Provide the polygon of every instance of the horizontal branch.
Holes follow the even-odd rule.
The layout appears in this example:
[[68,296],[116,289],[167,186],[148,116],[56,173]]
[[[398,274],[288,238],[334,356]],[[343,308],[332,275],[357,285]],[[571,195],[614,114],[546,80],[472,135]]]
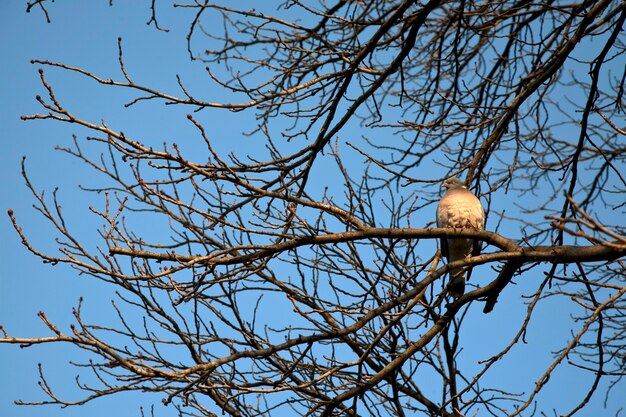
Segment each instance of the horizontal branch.
[[[523,247],[508,239],[494,232],[467,229],[433,228],[420,229],[412,228],[371,228],[363,230],[308,236],[301,236],[273,245],[252,245],[235,247],[202,256],[185,255],[147,251],[118,247],[110,248],[110,255],[123,255],[141,258],[192,264],[221,265],[243,264],[304,246],[334,244],[369,239],[407,239],[455,237],[476,238],[498,247],[504,251],[475,257],[474,261],[466,264],[479,264],[497,260],[517,259],[523,262],[529,261],[562,263],[603,261],[616,259],[626,254],[626,244],[619,242],[610,242],[587,246],[568,245]],[[253,252],[241,255],[231,256],[227,254],[240,251],[252,250]]]

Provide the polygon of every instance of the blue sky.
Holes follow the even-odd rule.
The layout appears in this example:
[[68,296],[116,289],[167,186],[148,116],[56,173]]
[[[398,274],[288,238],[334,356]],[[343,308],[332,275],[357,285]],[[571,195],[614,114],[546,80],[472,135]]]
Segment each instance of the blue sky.
[[[65,216],[81,220],[75,226],[77,235],[89,237],[98,221],[87,214],[91,196],[78,190],[77,185],[94,185],[101,181],[80,162],[54,149],[58,145],[70,145],[73,133],[80,137],[81,130],[69,125],[47,121],[23,122],[19,116],[37,113],[41,109],[35,99],[37,94],[46,95],[37,72],[39,66],[30,64],[31,58],[47,59],[92,70],[103,76],[118,77],[117,58],[117,37],[122,36],[127,69],[145,83],[176,92],[175,74],[179,74],[188,85],[202,90],[208,99],[220,100],[219,93],[205,86],[206,77],[202,64],[188,65],[185,36],[191,12],[184,10],[163,14],[159,23],[172,31],[164,34],[145,24],[149,18],[148,2],[126,2],[109,8],[107,1],[81,2],[56,2],[49,7],[52,24],[47,24],[42,13],[37,9],[25,14],[25,2],[11,1],[0,4],[0,56],[5,57],[0,64],[0,143],[2,147],[0,169],[1,186],[0,191],[0,323],[14,336],[45,336],[48,332],[36,315],[41,309],[55,323],[66,327],[72,320],[71,310],[81,296],[85,298],[85,312],[105,319],[111,312],[112,289],[100,282],[78,274],[68,267],[44,265],[22,246],[5,213],[10,207],[29,238],[44,251],[55,251],[54,242],[50,240],[50,227],[32,207],[33,199],[20,174],[21,157],[27,155],[26,164],[34,185],[50,193],[58,186]],[[159,397],[123,394],[110,399],[100,399],[82,407],[60,410],[56,407],[17,407],[11,402],[16,399],[37,401],[44,398],[37,385],[37,363],[41,362],[50,383],[68,398],[81,398],[74,386],[74,370],[67,363],[77,355],[86,356],[70,346],[37,346],[26,349],[0,344],[0,415],[18,417],[57,415],[72,416],[139,415],[139,407],[156,403],[157,416],[174,415],[173,410],[162,408]],[[145,103],[125,110],[123,104],[132,99],[133,95],[111,91],[81,77],[46,68],[46,77],[55,87],[61,101],[87,119],[106,118],[107,122],[124,127],[126,133],[140,135],[156,143],[177,141],[181,143],[195,131],[185,120],[186,108],[160,112],[158,103]],[[546,320],[530,325],[528,339],[534,341],[528,349],[515,349],[512,355],[519,365],[501,372],[495,370],[490,378],[506,380],[512,384],[537,376],[544,368],[527,367],[527,359],[557,349],[569,336],[567,324],[570,311],[548,301],[540,307]],[[477,307],[463,337],[481,339],[494,353],[508,342],[511,332],[523,317],[525,306],[521,297],[525,290],[522,284],[511,289],[497,306],[509,303],[510,308],[484,317]],[[234,143],[239,147],[253,149],[255,139],[242,136],[240,130],[251,129],[255,120],[226,112],[204,112],[198,117],[211,128],[211,135],[221,138],[217,145],[225,150]],[[568,399],[568,393],[583,389],[591,382],[589,375],[571,370],[559,374],[561,379],[548,385],[545,395],[557,404]],[[604,415],[602,394],[594,398],[588,415]],[[466,352],[468,361],[485,358],[484,350]],[[619,407],[619,395],[612,395],[609,410]],[[342,134],[358,139],[361,132],[350,130]]]
[[[0,155],[1,188],[0,201],[2,216],[0,223],[0,240],[2,261],[0,265],[0,322],[11,334],[25,336],[42,336],[50,334],[36,315],[41,309],[54,322],[66,327],[72,320],[72,310],[81,296],[85,297],[86,314],[111,314],[112,291],[100,282],[82,277],[67,267],[45,265],[26,251],[10,224],[6,212],[10,207],[29,237],[43,250],[55,252],[48,225],[32,207],[34,201],[20,174],[22,156],[27,155],[26,163],[34,184],[50,193],[58,186],[65,215],[84,219],[76,225],[76,232],[80,234],[95,226],[87,208],[92,202],[76,188],[78,184],[96,184],[92,174],[78,161],[54,150],[56,145],[68,145],[77,128],[59,123],[21,121],[20,116],[40,111],[35,95],[46,96],[38,76],[38,66],[30,63],[30,59],[39,58],[79,65],[117,76],[117,37],[122,36],[127,41],[129,68],[138,69],[147,81],[167,79],[154,74],[164,70],[173,76],[168,80],[173,87],[176,60],[188,60],[183,36],[166,36],[146,26],[149,12],[145,2],[130,2],[123,7],[108,7],[108,2],[58,2],[50,6],[52,24],[48,24],[38,9],[26,15],[24,1],[9,1],[0,3],[0,33],[4,41],[0,45],[4,58],[0,64],[0,93],[2,100],[0,115],[0,140],[3,151]],[[55,415],[80,416],[139,415],[139,406],[152,403],[125,394],[112,400],[98,400],[84,407],[60,410],[57,406],[23,407],[12,405],[13,400],[40,400],[44,398],[37,384],[38,374],[37,364],[41,362],[51,384],[67,391],[67,398],[79,399],[74,387],[74,375],[67,363],[77,355],[84,358],[83,354],[69,346],[57,345],[21,349],[16,346],[0,346],[0,415],[16,417]],[[109,95],[107,91],[94,89],[93,83],[76,76],[67,76],[59,71],[47,71],[48,80],[59,89],[60,98],[86,118],[107,114],[112,122],[124,123],[128,130],[141,129],[143,134],[166,137],[176,129],[166,121],[134,127],[133,121],[137,113],[150,111],[150,106],[131,111],[120,110],[124,97]],[[143,50],[142,59],[151,60],[138,63],[134,58],[136,50]]]

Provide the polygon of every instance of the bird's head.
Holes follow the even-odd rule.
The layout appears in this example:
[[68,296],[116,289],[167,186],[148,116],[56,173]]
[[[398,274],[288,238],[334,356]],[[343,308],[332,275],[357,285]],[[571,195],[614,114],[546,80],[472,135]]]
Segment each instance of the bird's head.
[[458,178],[456,176],[445,181],[442,185],[442,187],[449,189],[464,188],[466,188],[465,184]]

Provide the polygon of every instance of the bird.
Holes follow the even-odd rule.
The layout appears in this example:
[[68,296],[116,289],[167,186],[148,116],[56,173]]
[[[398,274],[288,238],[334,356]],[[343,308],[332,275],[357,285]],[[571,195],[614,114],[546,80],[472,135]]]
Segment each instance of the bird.
[[[447,190],[439,202],[436,214],[436,223],[439,228],[472,229],[484,231],[485,219],[484,209],[480,201],[465,185],[459,178],[454,177],[446,181],[441,186]],[[442,253],[449,263],[460,260],[467,259],[471,256],[476,256],[480,254],[482,241],[476,239],[466,238],[450,238],[442,237],[440,241]],[[467,267],[458,267],[450,270],[450,281],[448,285],[448,293],[455,298],[462,296],[465,290],[466,273]],[[467,274],[469,280],[470,270]]]

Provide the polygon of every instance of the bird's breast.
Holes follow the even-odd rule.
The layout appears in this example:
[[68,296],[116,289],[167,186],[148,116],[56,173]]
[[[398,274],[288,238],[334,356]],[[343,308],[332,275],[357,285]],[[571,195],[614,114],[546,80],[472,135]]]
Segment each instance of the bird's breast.
[[439,207],[438,214],[438,218],[440,227],[466,228],[483,229],[484,225],[484,214],[481,206],[477,206],[474,204],[468,204],[464,202],[454,204],[448,204],[442,207]]

